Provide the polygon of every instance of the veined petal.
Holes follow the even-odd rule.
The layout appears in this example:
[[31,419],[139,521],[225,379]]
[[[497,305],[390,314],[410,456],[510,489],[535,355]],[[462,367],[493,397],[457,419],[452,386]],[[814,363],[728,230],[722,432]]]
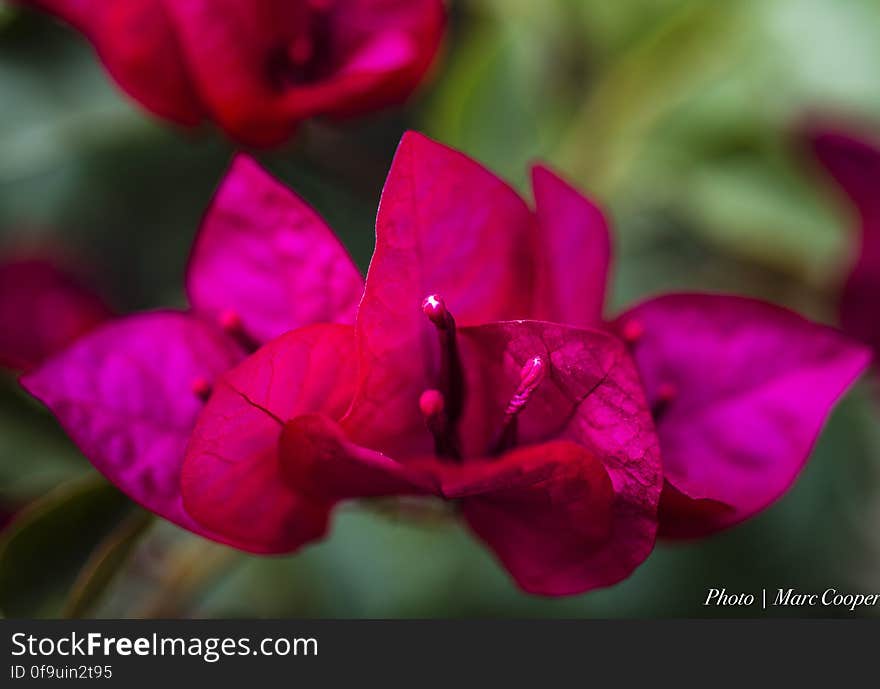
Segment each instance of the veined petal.
[[567,595],[584,592],[619,580],[618,572],[608,570],[608,550],[615,535],[615,494],[611,479],[603,463],[582,445],[569,441],[552,441],[547,443],[516,449],[495,460],[469,463],[449,470],[444,483],[445,496],[460,499],[463,516],[474,531],[497,556],[520,586],[528,592],[546,595]]
[[303,414],[288,422],[282,432],[280,444],[282,472],[292,489],[332,502],[344,499],[382,496],[440,494],[438,472],[441,464],[431,459],[418,466],[401,463],[385,455],[356,445],[347,439],[342,430],[332,419],[320,414]]
[[611,240],[607,221],[600,208],[547,168],[537,165],[531,173],[536,207],[538,260],[534,300],[531,314],[532,318],[582,327],[597,327],[602,325],[611,255]]
[[93,465],[130,497],[157,514],[201,535],[234,543],[233,539],[223,539],[196,523],[183,507],[179,485],[185,446],[203,403],[199,393],[244,355],[234,342],[213,326],[186,313],[156,312],[112,321],[84,337],[20,380],[25,389],[47,406]]
[[343,246],[319,216],[301,199],[274,179],[247,156],[239,155],[221,184],[205,217],[194,247],[188,270],[187,291],[193,307],[220,323],[225,318],[234,318],[251,341],[264,343],[292,329],[315,323],[353,323],[357,307],[363,293],[363,279]]
[[255,552],[288,552],[325,534],[330,503],[291,488],[283,475],[278,446],[286,423],[302,414],[318,413],[337,420],[350,403],[355,377],[353,327],[340,325],[315,325],[296,330],[275,339],[223,376],[199,418],[187,449],[182,475],[182,491],[186,510],[207,527]]
[[343,423],[348,435],[357,442],[395,456],[429,454],[432,443],[418,408],[419,394],[437,384],[432,378],[438,361],[437,338],[421,309],[422,300],[433,293],[442,296],[458,323],[464,325],[526,315],[531,292],[531,213],[515,191],[473,160],[411,131],[402,139],[382,195],[377,222],[377,241],[356,326],[360,364],[359,385],[350,415]]
[[832,329],[812,323],[791,311],[752,299],[699,294],[675,294],[649,300],[623,314],[615,324],[620,329],[636,323],[641,336],[631,345],[649,400],[654,404],[667,487],[661,502],[661,535],[686,537],[703,535],[739,522],[766,508],[788,489],[807,460],[817,438],[835,402],[864,370],[869,360],[869,352]]
[[[650,553],[654,544],[662,478],[657,439],[636,368],[622,342],[607,333],[533,321],[499,323],[461,329],[462,356],[470,392],[464,415],[465,443],[471,446],[465,455],[484,456],[504,422],[505,409],[521,384],[524,366],[537,356],[547,369],[542,380],[533,390],[517,417],[517,445],[541,444],[556,440],[571,441],[584,448],[587,454],[601,463],[610,480],[614,495],[611,510],[608,537],[601,543],[595,541],[578,566],[570,562],[568,585],[560,578],[556,592],[583,590],[612,584],[628,576]],[[593,461],[581,456],[579,461]]]

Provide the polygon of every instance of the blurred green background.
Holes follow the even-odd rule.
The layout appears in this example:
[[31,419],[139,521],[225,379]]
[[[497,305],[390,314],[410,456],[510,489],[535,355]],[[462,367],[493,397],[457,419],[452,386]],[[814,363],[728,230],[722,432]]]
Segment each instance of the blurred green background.
[[[880,124],[880,1],[868,0],[453,0],[450,36],[436,74],[407,108],[351,123],[309,122],[287,148],[256,157],[322,212],[365,269],[369,259],[378,194],[401,131],[415,128],[473,155],[526,192],[527,164],[539,157],[563,171],[612,211],[616,229],[614,307],[664,289],[695,288],[755,295],[834,323],[836,295],[856,238],[849,210],[797,144],[796,125],[819,112]],[[660,546],[634,576],[612,589],[558,601],[522,595],[481,546],[443,514],[402,515],[392,504],[344,506],[327,541],[288,558],[254,558],[201,540],[136,510],[90,468],[45,411],[19,393],[12,375],[0,379],[0,511],[22,511],[0,538],[0,611],[9,616],[598,616],[718,616],[755,614],[755,610],[702,608],[708,587],[754,592],[766,587],[880,591],[880,408],[867,382],[840,403],[801,479],[780,503],[747,524],[700,543]],[[151,119],[114,89],[84,39],[49,18],[0,4],[0,246],[47,242],[63,245],[120,312],[183,303],[182,272],[199,219],[235,148],[215,131],[181,132]],[[799,614],[818,615],[834,612],[813,607]]]

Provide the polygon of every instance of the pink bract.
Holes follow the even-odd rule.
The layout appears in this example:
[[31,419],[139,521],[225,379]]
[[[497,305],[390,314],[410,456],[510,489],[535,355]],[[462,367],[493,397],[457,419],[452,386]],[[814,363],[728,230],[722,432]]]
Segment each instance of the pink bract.
[[[383,193],[377,223],[377,242],[354,332],[336,329],[332,348],[308,329],[290,333],[263,348],[223,379],[200,417],[187,452],[183,473],[184,503],[197,519],[231,536],[247,528],[255,548],[291,549],[320,532],[316,510],[350,498],[403,494],[432,495],[459,501],[467,523],[486,542],[525,590],[550,595],[570,594],[612,584],[629,575],[653,548],[662,477],[653,425],[637,372],[623,342],[607,333],[536,321],[489,322],[521,315],[531,310],[534,285],[534,218],[525,203],[505,184],[461,154],[410,133],[401,144]],[[332,411],[304,393],[299,380],[335,381],[334,392],[345,391]],[[290,510],[266,512],[257,495],[275,495],[281,484],[288,491],[267,502]],[[293,528],[314,523],[312,531]]]
[[[548,595],[574,594],[621,581],[650,554],[657,532],[674,538],[704,535],[751,517],[782,495],[802,468],[834,403],[866,366],[868,353],[841,335],[777,306],[740,297],[696,294],[665,295],[638,305],[609,322],[603,313],[610,260],[609,225],[598,207],[545,167],[534,169],[535,211],[507,185],[469,158],[418,134],[407,133],[396,155],[380,203],[375,251],[365,286],[338,241],[310,209],[245,158],[237,161],[206,216],[186,279],[193,312],[139,316],[106,326],[51,361],[23,382],[49,405],[99,468],[131,495],[162,515],[216,540],[258,553],[289,552],[325,534],[334,505],[346,499],[402,495],[433,496],[457,502],[465,521],[526,591]],[[140,453],[150,438],[138,415],[177,426],[160,454]]]
[[364,279],[332,231],[314,211],[258,166],[252,159],[242,155],[237,157],[215,196],[194,245],[187,276],[187,293],[191,303],[198,312],[218,321],[237,318],[243,331],[255,342],[266,342],[297,326],[312,323],[353,323],[363,291]]
[[295,330],[273,341],[220,378],[194,429],[182,476],[183,497],[188,511],[204,524],[247,543],[246,549],[261,552],[288,552],[323,534],[329,509],[326,500],[286,487],[277,450],[284,423],[304,412],[320,413],[337,419],[349,405],[354,378],[352,326],[316,325]]
[[869,360],[868,352],[829,328],[812,323],[793,312],[759,301],[739,297],[697,294],[670,294],[634,306],[616,321],[620,331],[637,325],[642,334],[631,346],[658,425],[666,484],[660,510],[661,536],[695,538],[739,522],[766,508],[790,487],[808,458],[832,406],[863,371]]
[[[290,550],[322,533],[327,511],[339,500],[386,495],[434,495],[460,502],[464,519],[500,558],[523,589],[547,595],[564,595],[609,585],[627,576],[652,550],[661,480],[656,438],[634,366],[622,343],[607,334],[538,322],[507,322],[462,329],[460,339],[469,399],[460,427],[475,441],[457,460],[429,454],[391,457],[357,443],[358,429],[349,422],[343,430],[338,424],[353,396],[354,333],[343,326],[315,326],[290,333],[267,345],[223,378],[200,417],[188,449],[183,474],[184,501],[191,515],[230,537],[246,530],[253,549]],[[536,387],[519,417],[519,432],[506,447],[497,447],[497,432],[504,428],[506,406],[520,384],[523,365],[536,356],[546,363],[546,384]]]
[[[802,469],[835,402],[867,366],[868,356],[864,349],[832,329],[812,323],[780,307],[735,296],[680,293],[649,300],[615,318],[605,326],[630,344],[654,414],[666,481],[659,511],[661,537],[703,536],[751,517],[781,496]],[[588,261],[607,254],[606,223],[585,198],[579,213],[559,214],[559,224],[596,246],[590,251],[582,246]],[[570,269],[567,253],[561,251],[549,270],[557,276],[556,291],[565,295],[578,294],[591,304],[604,303],[605,285]],[[547,170],[535,175],[538,216],[542,205],[552,199],[573,204],[571,187]],[[607,270],[599,258],[594,274],[605,275]]]
[[[512,229],[500,236],[500,252],[519,284],[508,290],[509,300],[482,299],[482,320],[508,319],[512,308],[518,318],[559,319],[575,325],[605,327],[629,343],[651,401],[660,438],[667,482],[660,510],[660,532],[668,536],[703,535],[750,517],[777,499],[791,483],[805,462],[835,401],[867,365],[867,352],[832,330],[809,322],[782,308],[732,296],[672,295],[645,303],[605,325],[601,317],[610,259],[608,224],[599,208],[546,168],[537,167],[533,175],[536,205],[531,240],[520,233],[521,222],[507,222]],[[486,186],[488,172],[475,164],[442,165],[450,157],[449,149],[409,133],[404,139],[383,196],[401,186],[419,200],[417,217],[421,236],[440,235],[447,244],[468,250],[475,230],[459,233],[446,220],[458,211],[457,199],[446,195],[445,188]],[[442,295],[456,294],[468,263],[461,253],[455,261],[439,261],[428,283],[406,280],[397,305],[428,288]],[[399,227],[408,221],[391,196],[393,204],[385,207],[370,277],[385,264],[382,227]],[[687,403],[695,399],[708,403],[701,431],[688,421]],[[492,269],[494,279],[471,279],[475,294],[505,282],[494,276],[504,274],[504,267]],[[432,344],[410,305],[407,312],[423,349]],[[485,218],[502,208],[516,208],[508,189],[502,204],[482,211]],[[518,252],[505,249],[505,240],[518,247],[532,247],[526,261]],[[379,332],[400,328],[405,319],[386,320]],[[456,307],[453,298],[446,298],[452,312],[468,314],[469,303]],[[415,387],[393,389],[398,397],[418,395]],[[372,286],[369,278],[362,316],[367,319]],[[386,271],[385,285],[401,277],[393,266]],[[474,250],[470,265],[485,265],[485,256]],[[521,287],[529,287],[531,296],[523,300]],[[682,344],[698,342],[697,350]],[[370,347],[362,355],[375,356]]]
[[[90,461],[124,492],[154,512],[197,533],[240,547],[255,549],[249,541],[218,533],[192,519],[181,502],[180,473],[186,446],[197,416],[219,377],[246,356],[247,352],[279,333],[315,322],[354,320],[353,308],[363,291],[363,282],[335,236],[303,201],[277,183],[245,156],[235,160],[202,224],[186,278],[193,307],[191,311],[140,314],[114,320],[76,342],[21,379],[25,389],[48,406]],[[253,291],[258,287],[265,290],[259,299]]]
[[[376,247],[354,329],[332,330],[337,363],[312,330],[288,334],[257,353],[231,374],[201,415],[185,460],[184,500],[194,516],[229,536],[246,528],[255,547],[291,549],[322,532],[330,509],[340,500],[381,495],[434,495],[459,502],[466,521],[527,591],[552,595],[571,594],[610,584],[627,576],[651,551],[657,530],[670,537],[705,535],[755,514],[784,493],[804,464],[832,405],[866,365],[867,353],[832,330],[770,304],[731,296],[670,295],[643,303],[609,323],[603,316],[610,256],[608,225],[600,209],[545,167],[534,170],[537,209],[533,213],[512,189],[473,161],[416,133],[403,138],[385,185],[378,215]],[[307,380],[321,372],[334,383],[333,409],[291,381]],[[280,490],[273,503],[290,509],[265,513],[253,497]],[[248,479],[248,499],[237,493],[245,475]]]
[[356,335],[360,365],[356,402],[344,424],[358,429],[360,443],[396,456],[430,452],[432,442],[419,410],[418,397],[429,385],[432,364],[439,355],[433,327],[421,310],[422,299],[434,293],[441,294],[460,326],[521,317],[528,308],[531,288],[531,213],[511,187],[462,154],[433,142],[419,134],[407,133],[401,142],[383,190],[376,224],[376,246],[368,273],[364,297],[358,313]]
[[232,366],[245,353],[216,327],[183,313],[159,312],[113,320],[21,379],[23,387],[53,411],[64,428],[93,465],[137,502],[169,520],[197,532],[209,535],[182,508],[179,486],[180,465],[189,435],[202,404],[198,389]]

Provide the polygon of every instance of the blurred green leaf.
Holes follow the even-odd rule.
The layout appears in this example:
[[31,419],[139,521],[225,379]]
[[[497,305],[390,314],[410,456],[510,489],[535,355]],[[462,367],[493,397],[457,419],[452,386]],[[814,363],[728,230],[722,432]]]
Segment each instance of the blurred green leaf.
[[704,233],[731,253],[770,267],[813,285],[824,285],[841,273],[845,265],[847,235],[839,219],[815,192],[804,177],[761,159],[733,160],[696,166],[685,184],[690,190],[683,202],[683,210]]
[[641,40],[669,15],[681,9],[689,0],[629,0],[625,2],[611,3],[606,0],[562,0],[572,7],[587,30],[590,42],[607,61],[620,54],[630,46]]
[[625,177],[643,138],[657,119],[668,112],[690,93],[728,67],[732,60],[732,48],[740,37],[742,3],[693,0],[660,22],[656,29],[636,44],[618,61],[613,63],[586,94],[585,102],[557,154],[558,164],[595,193],[606,197]]
[[[804,179],[809,171],[803,160],[791,152],[792,125],[808,114],[827,111],[880,116],[880,4],[870,0],[738,0],[728,3],[693,1],[669,5],[687,8],[668,15],[653,35],[648,34],[604,69],[599,80],[587,93],[584,108],[557,156],[583,186],[632,213],[659,208],[678,215],[678,222],[735,257],[785,273],[793,279],[827,287],[839,281],[850,235],[841,219]],[[621,235],[633,228],[623,224]]]
[[804,110],[819,107],[880,116],[880,84],[877,79],[880,68],[880,4],[874,0],[750,0],[749,9],[752,56],[750,61],[762,99],[750,106],[763,109],[779,121],[801,116]]
[[521,186],[528,180],[528,163],[552,150],[563,124],[581,98],[584,40],[582,27],[576,19],[576,11],[561,0],[552,0],[539,4],[527,1],[503,2],[487,0],[465,17],[446,58],[443,73],[435,85],[423,118],[428,133],[480,160],[498,174]]
[[36,617],[56,615],[70,587],[95,548],[133,509],[132,502],[102,478],[95,475],[60,487],[24,509],[4,531],[0,540],[0,608],[5,616]]
[[0,503],[14,507],[23,504],[76,477],[81,476],[89,470],[89,464],[60,429],[52,416],[19,389],[16,381],[9,374],[0,373]]
[[94,551],[80,572],[71,590],[64,607],[63,616],[67,618],[80,618],[86,616],[94,607],[139,542],[141,537],[152,524],[154,520],[152,514],[144,510],[138,510],[133,514],[125,519]]
[[[496,27],[486,26],[477,29],[453,59],[449,76],[440,86],[428,124],[428,131],[440,140],[467,151],[499,173],[517,179],[525,179],[525,164],[538,148],[534,102],[518,77],[524,57],[520,50],[522,43],[499,33]],[[504,103],[503,114],[499,112],[499,103]],[[510,141],[517,141],[517,146],[511,146]]]
[[4,29],[4,25],[10,21],[13,17],[16,9],[4,0],[0,0],[0,30]]

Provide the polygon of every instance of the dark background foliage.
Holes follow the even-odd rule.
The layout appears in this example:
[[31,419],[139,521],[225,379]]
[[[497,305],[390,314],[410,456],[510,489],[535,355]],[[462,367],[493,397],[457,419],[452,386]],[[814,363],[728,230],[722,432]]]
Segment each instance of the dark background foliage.
[[[615,307],[665,289],[695,288],[761,296],[833,324],[837,291],[855,243],[850,213],[798,145],[797,126],[819,113],[880,125],[880,4],[872,0],[627,0],[455,0],[450,38],[436,74],[407,108],[351,123],[309,122],[288,146],[257,158],[316,207],[339,233],[363,269],[369,261],[378,193],[402,130],[413,127],[471,154],[526,191],[527,164],[538,157],[561,169],[611,209],[616,225]],[[254,558],[202,541],[135,509],[95,473],[43,410],[20,394],[11,374],[0,378],[0,511],[18,516],[0,537],[0,609],[5,615],[202,616],[685,616],[754,614],[754,610],[701,608],[708,587],[754,592],[765,586],[875,591],[880,587],[880,410],[867,383],[839,404],[803,476],[785,498],[756,520],[704,542],[660,547],[632,578],[612,589],[570,599],[552,600],[521,595],[478,543],[441,513],[403,514],[389,503],[344,507],[328,540],[291,558]],[[202,213],[235,148],[214,130],[180,131],[149,118],[113,88],[84,40],[49,18],[0,4],[0,247],[5,251],[23,245],[59,246],[119,312],[182,304],[184,264]]]

